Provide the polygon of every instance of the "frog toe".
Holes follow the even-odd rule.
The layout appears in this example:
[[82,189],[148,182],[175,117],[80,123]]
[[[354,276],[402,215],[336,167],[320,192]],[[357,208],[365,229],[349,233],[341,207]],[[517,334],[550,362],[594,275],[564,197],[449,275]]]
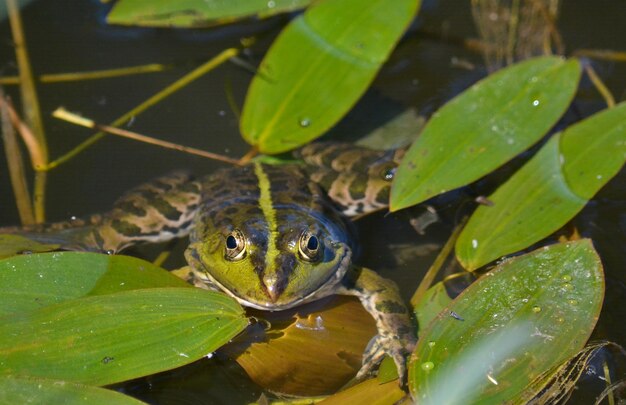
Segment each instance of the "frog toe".
[[392,337],[387,337],[378,335],[371,340],[363,355],[363,362],[361,368],[357,374],[357,379],[361,379],[373,371],[380,363],[386,355],[393,359],[397,369],[400,384],[403,385],[406,378],[407,360],[413,345],[409,342],[405,342],[400,339]]

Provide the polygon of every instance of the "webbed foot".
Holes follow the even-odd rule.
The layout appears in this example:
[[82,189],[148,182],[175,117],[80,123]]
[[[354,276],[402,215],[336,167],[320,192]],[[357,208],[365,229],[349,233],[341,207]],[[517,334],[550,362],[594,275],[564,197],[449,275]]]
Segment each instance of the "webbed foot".
[[396,366],[399,378],[400,385],[406,384],[408,355],[409,357],[415,346],[415,340],[407,336],[403,337],[395,336],[386,336],[376,335],[369,343],[363,355],[362,365],[356,377],[358,381],[376,369],[386,355],[392,358]]

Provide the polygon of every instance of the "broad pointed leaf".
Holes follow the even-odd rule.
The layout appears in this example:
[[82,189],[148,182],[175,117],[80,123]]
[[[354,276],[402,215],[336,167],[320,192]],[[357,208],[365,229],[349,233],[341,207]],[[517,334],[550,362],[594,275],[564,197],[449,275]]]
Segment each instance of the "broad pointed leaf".
[[589,199],[621,169],[626,159],[626,102],[598,113],[554,136],[535,156],[492,195],[488,197],[494,206],[481,206],[474,213],[457,241],[456,252],[459,261],[469,270],[475,269],[503,255],[520,250],[544,238],[560,228],[583,208]]
[[223,294],[194,288],[155,288],[82,298],[63,302],[36,310],[3,316],[0,322],[0,374],[41,377],[98,385],[105,385],[155,373],[190,363],[207,355],[226,343],[245,328],[247,321],[240,306],[232,299]]
[[552,369],[577,353],[583,347],[595,325],[603,302],[604,282],[601,262],[589,240],[579,240],[538,249],[532,253],[505,261],[474,283],[452,302],[448,308],[435,319],[421,336],[409,366],[409,384],[413,396],[421,404],[464,403],[503,403],[512,402],[541,374]]
[[347,113],[365,91],[416,13],[419,5],[419,0],[373,0],[365,2],[361,0],[325,0],[312,6],[302,15],[292,21],[275,41],[265,57],[248,91],[241,120],[241,131],[245,140],[251,144],[257,146],[262,153],[279,153],[298,147],[323,134]]
[[56,252],[54,253],[23,255],[0,260],[0,316],[19,311],[26,311],[88,295],[95,295],[142,288],[167,287],[192,287],[181,279],[146,261],[128,256],[77,252]]
[[451,101],[434,114],[415,143],[410,148],[398,168],[391,191],[391,210],[395,211],[424,201],[433,196],[470,183],[489,173],[541,139],[563,114],[574,96],[580,76],[580,64],[576,59],[566,60],[555,57],[541,57],[518,63],[493,74],[469,88]]

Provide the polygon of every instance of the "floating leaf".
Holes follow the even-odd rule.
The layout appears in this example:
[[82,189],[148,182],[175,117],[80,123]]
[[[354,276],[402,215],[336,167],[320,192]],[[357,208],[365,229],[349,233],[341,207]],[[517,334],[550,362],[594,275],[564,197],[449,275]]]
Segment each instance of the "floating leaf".
[[554,136],[529,162],[488,198],[494,206],[480,206],[472,216],[457,241],[456,252],[459,261],[469,270],[475,269],[503,255],[520,250],[546,237],[561,227],[581,210],[589,199],[620,170],[626,160],[626,102],[598,113]]
[[302,145],[324,133],[348,112],[367,88],[416,13],[419,5],[419,0],[372,0],[365,3],[361,0],[327,0],[315,4],[289,24],[275,41],[262,62],[258,74],[254,77],[246,97],[241,122],[241,131],[246,141],[258,147],[262,153],[280,153]]
[[395,404],[407,395],[399,386],[397,381],[393,381],[381,384],[377,379],[370,379],[346,390],[342,391],[327,398],[319,403],[319,405],[330,405],[357,404],[384,405]]
[[71,300],[32,311],[4,316],[0,324],[0,374],[25,375],[99,385],[105,385],[159,372],[192,362],[212,352],[227,342],[244,329],[247,324],[242,308],[232,299],[223,294],[194,288],[156,288],[130,291]]
[[191,28],[204,27],[227,23],[241,19],[255,16],[262,18],[299,9],[307,6],[312,0],[179,0],[175,1],[167,0],[119,0],[108,15],[107,22],[111,24],[131,25],[157,27],[172,27]]
[[95,295],[142,288],[167,287],[191,287],[187,283],[163,269],[143,260],[127,256],[77,252],[57,252],[53,253],[25,255],[0,260],[0,316],[19,311],[25,311],[88,295]]
[[555,57],[541,57],[519,63],[499,71],[474,85],[448,103],[432,116],[416,142],[412,145],[399,166],[392,187],[390,204],[392,212],[416,204],[436,195],[467,184],[489,173],[538,141],[557,122],[572,100],[580,77],[580,64],[576,59],[566,60]]
[[422,334],[409,366],[409,383],[412,394],[420,404],[465,403],[477,403],[487,400],[491,403],[512,402],[535,378],[573,356],[584,346],[597,320],[603,300],[604,284],[601,262],[589,239],[554,245],[506,261],[485,275],[456,298],[446,310],[438,316]]
[[249,329],[250,334],[241,336],[232,344],[222,349],[230,356],[235,357],[238,362],[255,382],[266,389],[287,394],[312,396],[328,394],[336,391],[353,378],[361,366],[362,355],[369,340],[377,333],[374,321],[357,299],[336,296],[290,310],[271,313],[263,311],[252,313],[258,318],[266,320],[272,325],[272,329],[264,331],[264,323],[257,324],[254,329]]
[[95,405],[107,405],[111,404],[128,405],[140,405],[146,403],[112,390],[61,381],[50,380],[37,378],[2,376],[0,380],[0,404],[49,404],[82,405],[86,404]]
[[61,246],[57,244],[45,244],[32,240],[20,235],[6,234],[0,234],[0,259],[9,257],[24,252],[47,252],[57,249]]

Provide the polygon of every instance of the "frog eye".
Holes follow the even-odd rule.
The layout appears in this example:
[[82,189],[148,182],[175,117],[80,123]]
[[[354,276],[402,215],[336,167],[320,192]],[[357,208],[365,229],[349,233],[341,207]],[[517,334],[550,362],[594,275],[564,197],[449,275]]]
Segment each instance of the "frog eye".
[[245,238],[243,234],[240,230],[236,229],[226,236],[225,243],[225,259],[232,261],[236,261],[240,260],[244,258],[246,253],[246,243]]
[[392,163],[386,165],[382,168],[380,172],[380,176],[383,180],[388,181],[390,181],[394,179],[395,173],[397,169],[396,165]]
[[315,261],[319,258],[319,254],[322,248],[321,243],[318,237],[310,232],[306,231],[300,236],[299,245],[299,253],[301,258],[308,261]]

